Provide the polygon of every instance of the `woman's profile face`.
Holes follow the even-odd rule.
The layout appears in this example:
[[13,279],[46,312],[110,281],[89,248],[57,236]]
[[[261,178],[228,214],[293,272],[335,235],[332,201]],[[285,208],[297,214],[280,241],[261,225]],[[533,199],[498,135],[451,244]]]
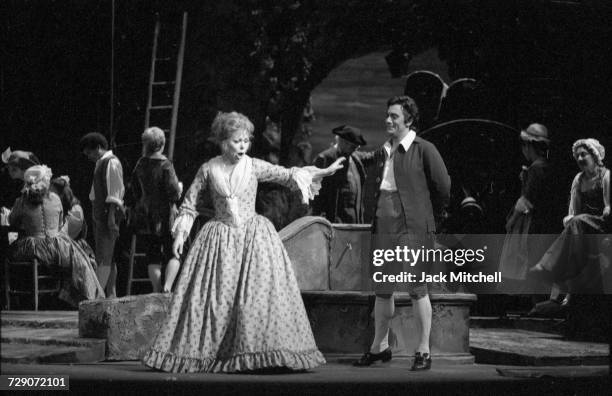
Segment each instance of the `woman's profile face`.
[[232,162],[236,162],[244,156],[248,150],[250,145],[250,138],[248,132],[241,130],[235,132],[225,141],[224,148],[224,153]]
[[589,170],[593,170],[596,164],[595,160],[590,152],[583,147],[579,147],[576,151],[575,158],[577,163],[579,167],[582,171]]

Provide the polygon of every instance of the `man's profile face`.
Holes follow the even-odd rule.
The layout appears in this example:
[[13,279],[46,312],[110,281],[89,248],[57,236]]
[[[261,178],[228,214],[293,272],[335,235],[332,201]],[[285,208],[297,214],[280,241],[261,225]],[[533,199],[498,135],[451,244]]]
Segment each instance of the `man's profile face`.
[[94,149],[86,148],[82,151],[84,156],[86,156],[88,160],[95,163],[98,159],[100,159],[102,155],[100,152],[101,150],[98,148]]
[[387,133],[393,136],[397,137],[401,135],[412,124],[411,120],[406,121],[401,105],[396,104],[388,107],[387,112],[387,116],[385,120],[386,128]]

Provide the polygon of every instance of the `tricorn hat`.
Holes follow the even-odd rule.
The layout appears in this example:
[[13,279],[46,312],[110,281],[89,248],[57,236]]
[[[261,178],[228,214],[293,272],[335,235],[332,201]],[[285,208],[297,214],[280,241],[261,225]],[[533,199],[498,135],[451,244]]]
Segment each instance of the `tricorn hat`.
[[15,151],[11,151],[10,147],[2,153],[2,160],[5,164],[17,167],[23,170],[25,170],[32,166],[39,165],[40,161],[33,153],[19,150]]
[[364,140],[359,129],[348,125],[342,125],[332,129],[332,133],[336,134],[341,138],[346,140],[358,146],[362,146],[366,144],[365,138]]

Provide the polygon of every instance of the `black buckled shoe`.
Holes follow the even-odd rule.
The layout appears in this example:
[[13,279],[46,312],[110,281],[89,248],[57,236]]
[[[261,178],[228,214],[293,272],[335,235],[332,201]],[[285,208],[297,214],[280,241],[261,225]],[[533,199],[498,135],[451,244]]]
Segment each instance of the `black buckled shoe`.
[[392,352],[390,347],[379,353],[375,353],[367,352],[357,361],[353,363],[354,366],[361,367],[371,366],[370,365],[377,361],[387,362],[392,359]]
[[415,358],[413,364],[411,368],[411,371],[418,371],[429,370],[431,367],[432,361],[431,357],[429,353],[425,353],[415,352]]

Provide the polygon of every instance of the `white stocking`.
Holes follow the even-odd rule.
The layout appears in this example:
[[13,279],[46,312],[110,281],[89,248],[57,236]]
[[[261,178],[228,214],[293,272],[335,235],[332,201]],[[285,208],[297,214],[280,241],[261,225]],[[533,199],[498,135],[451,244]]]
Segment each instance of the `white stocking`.
[[392,295],[388,298],[376,297],[374,309],[375,327],[375,333],[373,342],[369,352],[376,353],[380,353],[389,347],[388,337],[389,335],[390,323],[393,317],[395,305],[393,296]]

